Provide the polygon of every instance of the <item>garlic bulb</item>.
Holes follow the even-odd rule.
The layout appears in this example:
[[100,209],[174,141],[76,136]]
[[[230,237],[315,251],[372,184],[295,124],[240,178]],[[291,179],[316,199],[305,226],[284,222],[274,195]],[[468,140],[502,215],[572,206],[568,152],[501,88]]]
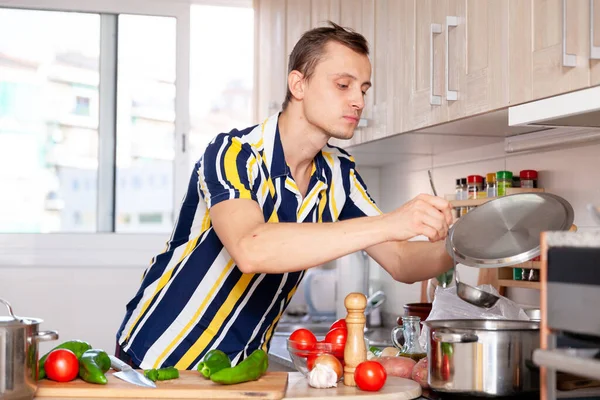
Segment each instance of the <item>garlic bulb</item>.
[[321,364],[316,364],[313,369],[309,372],[308,377],[308,382],[311,387],[318,388],[324,388],[337,387],[337,382],[338,378],[336,372],[330,366]]

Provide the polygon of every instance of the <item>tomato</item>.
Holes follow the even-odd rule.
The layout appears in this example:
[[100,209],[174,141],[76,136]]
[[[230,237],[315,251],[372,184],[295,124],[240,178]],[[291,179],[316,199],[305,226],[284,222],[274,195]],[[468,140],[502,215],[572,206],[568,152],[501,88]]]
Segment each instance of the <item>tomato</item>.
[[66,382],[71,381],[77,377],[79,370],[79,363],[76,355],[71,350],[65,349],[56,349],[49,353],[44,363],[44,368],[49,379],[59,382]]
[[[316,345],[317,341],[316,337],[312,332],[307,329],[302,328],[296,330],[290,335],[289,340],[295,343],[293,345],[295,349],[303,351],[309,351],[314,349]],[[305,357],[308,356],[303,352],[299,352],[298,355]]]
[[329,330],[332,330],[336,328],[342,328],[347,329],[347,327],[345,319],[338,319],[338,320],[334,322],[331,326]]
[[332,344],[332,353],[337,357],[343,357],[344,351],[345,346],[347,338],[347,329],[343,328],[335,328],[330,330],[325,337],[324,342]]
[[354,379],[359,389],[366,391],[377,391],[381,389],[385,383],[387,378],[387,374],[383,366],[379,363],[375,361],[364,361],[357,365],[354,374]]
[[318,356],[319,355],[313,354],[307,356],[307,367],[310,372],[313,368],[315,364],[315,361]]

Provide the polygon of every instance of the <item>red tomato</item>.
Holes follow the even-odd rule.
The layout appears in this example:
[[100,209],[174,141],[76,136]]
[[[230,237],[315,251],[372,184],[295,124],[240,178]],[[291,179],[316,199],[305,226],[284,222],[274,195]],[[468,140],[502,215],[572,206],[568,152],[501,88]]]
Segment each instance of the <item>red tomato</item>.
[[385,383],[387,378],[387,374],[383,366],[379,363],[375,361],[364,361],[357,366],[354,373],[354,378],[359,389],[366,391],[377,391],[381,389]]
[[307,367],[310,372],[313,369],[315,361],[318,356],[319,355],[314,354],[313,355],[309,355],[307,358]]
[[67,349],[57,349],[50,352],[44,363],[44,367],[48,378],[58,382],[66,382],[71,381],[77,377],[79,370],[79,363],[76,355],[71,351]]
[[347,327],[345,319],[339,319],[333,323],[330,328],[330,330],[332,330],[336,328],[342,328],[347,329]]
[[343,328],[335,328],[330,330],[325,337],[324,342],[332,344],[332,350],[333,354],[337,357],[343,357],[344,350],[347,338],[347,329]]
[[[296,330],[290,335],[289,340],[295,342],[294,347],[298,350],[309,351],[315,348],[317,340],[314,334],[310,331],[306,329],[302,328]],[[298,354],[302,356],[308,356],[302,352]]]

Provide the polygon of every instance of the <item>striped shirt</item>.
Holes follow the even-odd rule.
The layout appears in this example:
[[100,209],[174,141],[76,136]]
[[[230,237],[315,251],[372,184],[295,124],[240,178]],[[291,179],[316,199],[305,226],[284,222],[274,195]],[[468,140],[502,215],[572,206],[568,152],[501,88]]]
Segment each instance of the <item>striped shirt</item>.
[[156,256],[145,272],[138,292],[127,305],[125,317],[116,338],[123,349],[141,369],[175,366],[179,369],[194,369],[207,351],[217,348],[225,352],[235,365],[258,347],[267,350],[274,330],[304,275],[304,271],[274,274],[245,274],[240,271],[214,231],[209,214],[209,208],[224,200],[242,198],[255,200],[262,210],[265,222],[330,222],[381,213],[367,192],[366,186],[356,170],[354,159],[343,150],[327,145],[315,157],[307,193],[302,197],[286,163],[278,129],[278,113],[256,126],[219,135],[208,145],[202,158],[197,162],[171,236],[164,251]]

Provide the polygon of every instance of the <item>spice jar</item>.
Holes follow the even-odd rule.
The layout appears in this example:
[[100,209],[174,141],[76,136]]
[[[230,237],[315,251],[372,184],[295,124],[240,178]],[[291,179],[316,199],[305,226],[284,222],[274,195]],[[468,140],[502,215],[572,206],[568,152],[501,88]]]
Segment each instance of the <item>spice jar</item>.
[[535,170],[524,170],[520,171],[520,184],[522,188],[537,188],[538,186],[537,182],[538,176],[538,172]]
[[511,171],[499,171],[496,173],[497,187],[497,197],[506,196],[506,188],[511,188],[512,186],[513,175]]
[[489,173],[487,174],[486,175],[486,193],[488,198],[496,197],[497,195],[496,178],[496,174],[494,173]]
[[483,177],[479,175],[470,175],[467,177],[468,189],[468,199],[476,199],[482,197],[483,189]]

